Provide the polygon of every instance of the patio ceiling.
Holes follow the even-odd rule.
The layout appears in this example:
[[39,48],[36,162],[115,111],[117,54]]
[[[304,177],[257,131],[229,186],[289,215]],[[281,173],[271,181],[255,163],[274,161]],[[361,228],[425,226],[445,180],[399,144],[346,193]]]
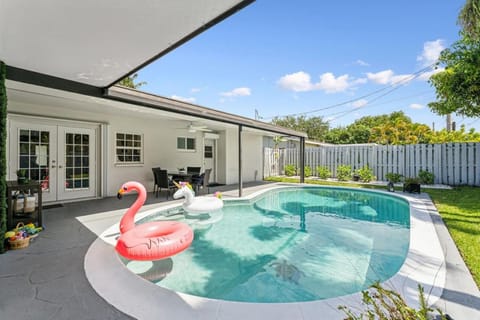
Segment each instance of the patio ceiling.
[[7,77],[14,80],[64,89],[80,83],[79,87],[105,88],[167,53],[188,40],[249,4],[255,0],[164,0],[160,1],[142,0],[131,1],[121,0],[88,0],[76,1],[54,0],[35,1],[25,0],[0,0],[0,59],[8,65]]

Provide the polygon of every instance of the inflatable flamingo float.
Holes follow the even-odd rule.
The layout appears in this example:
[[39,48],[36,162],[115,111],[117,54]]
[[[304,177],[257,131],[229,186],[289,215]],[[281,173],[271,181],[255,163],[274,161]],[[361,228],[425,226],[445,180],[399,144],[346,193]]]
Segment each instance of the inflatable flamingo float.
[[120,236],[115,247],[118,253],[127,259],[144,261],[151,260],[158,260],[170,257],[181,252],[189,247],[193,239],[193,231],[188,225],[180,222],[172,221],[157,221],[136,225],[134,221],[134,216],[143,205],[146,199],[146,191],[144,186],[137,182],[131,181],[125,183],[118,192],[117,196],[120,200],[123,194],[133,191],[137,191],[138,196],[135,202],[127,211],[120,221]]
[[223,201],[218,197],[206,197],[196,198],[190,184],[183,182],[179,184],[175,182],[178,189],[173,196],[174,199],[178,199],[184,196],[185,200],[182,205],[182,206],[186,212],[193,214],[199,214],[212,212],[223,208]]

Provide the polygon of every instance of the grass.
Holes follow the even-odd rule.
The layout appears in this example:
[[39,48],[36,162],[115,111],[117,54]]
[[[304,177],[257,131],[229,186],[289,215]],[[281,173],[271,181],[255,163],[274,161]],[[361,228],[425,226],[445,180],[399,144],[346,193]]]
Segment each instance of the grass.
[[[422,191],[429,194],[446,225],[478,287],[480,287],[480,246],[480,201],[478,201],[480,194],[480,188],[476,187],[471,187],[463,186],[452,189],[434,189],[422,188]],[[342,182],[304,179],[306,183],[312,184],[338,186],[343,186],[385,190],[387,186],[365,184],[353,182]],[[269,181],[299,183],[299,178],[272,177],[265,179]],[[400,191],[400,188],[395,189]]]
[[478,201],[480,194],[480,188],[476,187],[459,187],[452,190],[429,189],[427,192],[429,194],[446,225],[476,283],[479,288],[480,286],[480,201]]

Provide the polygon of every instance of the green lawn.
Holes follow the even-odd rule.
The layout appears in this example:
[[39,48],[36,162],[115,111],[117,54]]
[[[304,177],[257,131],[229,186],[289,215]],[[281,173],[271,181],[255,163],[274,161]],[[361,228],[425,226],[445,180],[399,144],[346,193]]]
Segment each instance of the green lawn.
[[[421,189],[429,194],[446,225],[464,260],[471,272],[478,287],[480,287],[480,188],[476,187],[458,187],[451,190],[445,189]],[[325,185],[341,186],[358,187],[374,189],[381,189],[385,190],[387,186],[379,186],[357,183],[342,183],[333,181],[315,180],[305,179],[306,183]],[[272,177],[265,180],[271,181],[299,183],[299,178]]]
[[477,285],[480,287],[480,188],[476,187],[459,187],[451,190],[428,189],[427,192],[431,197],[459,250],[465,262],[470,270]]

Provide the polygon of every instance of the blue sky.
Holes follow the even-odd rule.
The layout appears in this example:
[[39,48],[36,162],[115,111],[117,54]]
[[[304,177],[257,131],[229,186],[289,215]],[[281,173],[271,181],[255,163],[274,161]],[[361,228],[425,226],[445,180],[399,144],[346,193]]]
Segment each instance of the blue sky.
[[[465,1],[454,0],[442,1],[423,0],[389,1],[286,1],[258,0],[249,6],[206,31],[140,71],[138,79],[148,83],[141,90],[252,118],[256,109],[265,122],[275,116],[295,115],[319,116],[329,121],[331,127],[346,125],[363,116],[384,114],[402,110],[416,122],[424,123],[438,130],[445,127],[445,118],[432,113],[426,105],[435,99],[435,91],[426,80],[430,73],[421,71],[434,63],[440,51],[459,39],[457,17]],[[457,125],[465,124],[467,128],[480,129],[480,120],[454,116]]]

